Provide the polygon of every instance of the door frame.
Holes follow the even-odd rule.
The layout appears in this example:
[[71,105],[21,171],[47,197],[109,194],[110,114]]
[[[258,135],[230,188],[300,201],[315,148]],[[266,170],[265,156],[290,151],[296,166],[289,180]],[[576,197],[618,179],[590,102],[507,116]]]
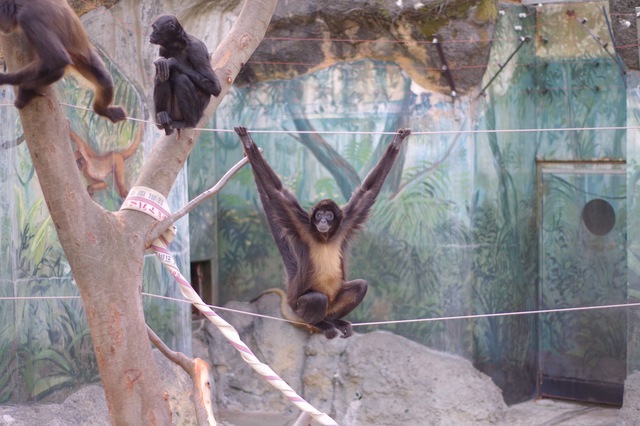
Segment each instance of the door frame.
[[[536,160],[536,185],[537,207],[538,251],[538,268],[537,297],[536,304],[540,310],[542,306],[543,288],[542,264],[544,257],[544,248],[542,243],[543,229],[543,202],[544,196],[543,175],[551,173],[562,174],[569,174],[573,172],[584,175],[591,174],[613,174],[626,175],[626,160],[606,160],[579,161]],[[621,406],[624,387],[624,383],[619,384],[591,381],[578,382],[577,380],[573,383],[579,385],[571,396],[555,395],[543,392],[542,387],[543,378],[541,338],[543,324],[539,313],[536,322],[536,357],[537,361],[536,384],[536,398],[547,398],[570,399],[586,402],[593,402],[604,403]],[[556,380],[547,378],[544,386],[561,389],[569,384],[560,378]],[[602,392],[604,397],[595,401],[592,395],[598,391]]]

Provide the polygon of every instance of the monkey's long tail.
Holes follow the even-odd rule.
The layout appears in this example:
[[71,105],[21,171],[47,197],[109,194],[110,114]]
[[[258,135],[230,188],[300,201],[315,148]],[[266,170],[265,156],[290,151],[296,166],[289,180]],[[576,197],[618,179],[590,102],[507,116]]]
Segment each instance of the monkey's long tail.
[[[173,257],[167,247],[176,234],[176,229],[173,225],[161,237],[154,241],[151,247],[157,256],[180,285],[180,291],[189,300],[216,326],[223,335],[235,348],[246,362],[269,383],[284,394],[290,401],[303,411],[309,413],[320,425],[338,425],[330,416],[319,411],[300,396],[281,378],[267,365],[259,361],[249,348],[241,339],[236,329],[219,316],[205,304],[191,285],[180,272]],[[133,187],[121,208],[122,209],[136,210],[148,214],[161,221],[170,215],[166,198],[161,194],[152,189],[144,187]]]

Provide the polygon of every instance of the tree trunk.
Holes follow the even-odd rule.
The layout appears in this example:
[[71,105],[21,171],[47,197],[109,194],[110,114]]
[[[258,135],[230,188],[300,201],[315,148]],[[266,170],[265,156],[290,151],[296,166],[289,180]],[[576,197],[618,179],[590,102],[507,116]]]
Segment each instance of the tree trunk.
[[[152,357],[142,307],[142,270],[147,238],[155,219],[136,211],[109,212],[94,202],[89,196],[78,171],[70,143],[69,126],[52,87],[44,89],[45,96],[37,98],[20,112],[25,137],[51,217],[82,297],[108,405],[111,424],[170,425],[171,415],[163,385]],[[201,123],[208,121],[240,70],[263,38],[277,0],[246,0],[232,29],[212,56],[212,62],[224,90],[218,98],[213,99]],[[158,141],[143,166],[136,185],[150,187],[166,196],[190,153],[196,133],[185,129],[178,140],[177,132]],[[25,64],[28,50],[25,39],[20,34],[1,38],[0,44],[10,70],[15,70]]]

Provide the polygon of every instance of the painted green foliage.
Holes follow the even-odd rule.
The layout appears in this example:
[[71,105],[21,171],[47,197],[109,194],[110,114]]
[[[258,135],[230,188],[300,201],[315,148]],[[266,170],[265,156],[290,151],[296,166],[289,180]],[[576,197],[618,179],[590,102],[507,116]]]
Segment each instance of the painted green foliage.
[[[276,171],[307,208],[320,199],[330,197],[341,203],[374,163],[391,136],[361,132],[392,132],[405,125],[417,132],[479,130],[477,134],[413,134],[407,148],[379,198],[369,222],[352,249],[349,278],[365,278],[371,287],[362,305],[349,317],[355,322],[406,319],[531,310],[539,306],[539,234],[537,160],[568,161],[626,157],[626,132],[620,131],[490,132],[503,129],[568,128],[622,126],[626,123],[626,92],[615,63],[602,55],[574,60],[552,58],[536,52],[535,43],[526,44],[490,87],[486,98],[452,102],[447,97],[411,90],[411,83],[396,65],[369,61],[339,65],[300,79],[274,82],[234,91],[216,115],[211,127],[228,129],[241,124],[255,131],[254,138]],[[250,171],[245,169],[218,195],[214,209],[201,214],[206,226],[192,216],[192,226],[214,230],[204,237],[210,241],[210,251],[199,251],[199,257],[217,259],[221,301],[250,299],[266,288],[284,285],[281,264],[265,222]],[[411,323],[384,327],[428,345],[469,357],[503,388],[509,403],[532,396],[537,365],[537,318],[531,315],[464,320]],[[218,133],[196,148],[207,154],[192,156],[189,165],[193,195],[214,183],[215,178],[243,156],[238,141],[233,133]],[[511,8],[499,23],[485,80],[489,80],[520,42],[514,25],[535,29],[535,12],[523,20],[517,16],[525,9]],[[313,145],[295,130],[314,130],[337,133],[321,133]],[[594,291],[588,303],[599,304],[607,302]],[[587,303],[583,300],[568,299],[568,304]],[[283,133],[258,133],[262,130],[279,130]],[[571,248],[579,253],[580,245]]]
[[[629,194],[633,197],[639,169],[637,159],[640,141],[621,130],[505,132],[501,130],[622,126],[640,123],[638,84],[624,88],[616,65],[604,54],[583,55],[568,43],[578,35],[577,28],[560,48],[564,57],[533,42],[526,44],[488,89],[488,97],[456,99],[418,90],[396,64],[367,61],[338,65],[299,79],[273,82],[231,91],[208,126],[227,129],[245,124],[278,174],[306,207],[323,198],[333,198],[342,204],[375,162],[397,128],[406,126],[424,134],[413,134],[375,206],[366,228],[354,244],[350,259],[350,278],[365,278],[371,287],[363,303],[350,317],[354,322],[425,318],[529,310],[540,307],[540,279],[571,280],[572,272],[600,277],[587,262],[566,264],[583,252],[575,233],[580,202],[567,191],[554,194],[567,215],[552,224],[562,238],[541,243],[539,162],[626,158],[629,144]],[[250,299],[266,288],[283,285],[282,265],[264,219],[250,170],[244,169],[211,201],[190,214],[190,252],[183,239],[176,248],[183,259],[214,260],[221,301]],[[89,340],[75,301],[0,303],[0,399],[33,397],[55,387],[94,380],[92,362],[86,351]],[[11,255],[0,258],[0,295],[47,295],[76,294],[47,217],[33,184],[33,171],[23,145],[0,157],[0,180],[13,190],[0,190],[0,248]],[[399,324],[384,327],[430,346],[468,357],[504,389],[508,403],[533,395],[539,339],[537,317],[531,315]],[[205,132],[189,158],[189,186],[190,198],[208,188],[243,155],[236,135],[230,132]],[[534,32],[539,15],[528,13],[524,20],[517,16],[526,9],[512,6],[499,21],[485,83],[519,44],[516,24]],[[109,136],[88,113],[71,110],[72,127],[94,143],[106,141],[98,150],[128,145],[137,128],[129,123]],[[175,305],[150,302],[145,308],[158,322],[157,328],[173,337],[185,331],[171,321],[184,313],[168,311]],[[599,320],[593,335],[608,337],[589,356],[620,355],[620,331]],[[170,295],[171,280],[155,262],[146,262],[145,276],[161,276],[156,292]],[[567,295],[565,304],[605,304],[610,300],[591,285],[584,300]],[[135,114],[139,104],[129,86],[120,85],[118,101]],[[70,83],[64,90],[72,103],[89,104],[90,98]],[[630,243],[629,282],[638,275],[637,247]],[[637,231],[636,203],[630,197],[629,216],[630,242]],[[549,330],[551,345],[567,336],[559,320]],[[15,382],[22,376],[24,395],[11,395],[6,384]],[[639,364],[638,348],[628,347],[627,369]],[[118,208],[116,193],[98,195],[108,208]],[[327,131],[314,139],[298,134],[296,130]],[[8,108],[0,108],[4,123],[17,121]],[[15,137],[13,126],[9,136],[3,125],[2,141]],[[540,264],[555,272],[541,278]],[[598,50],[581,38],[580,49]],[[19,327],[16,319],[29,318],[29,327]],[[639,290],[632,285],[628,294],[638,300]],[[624,222],[627,216],[623,205],[617,217]],[[624,270],[622,256],[612,262]],[[278,130],[282,133],[263,133],[259,130]],[[583,321],[576,315],[566,322]],[[69,364],[72,358],[83,370]]]
[[[59,389],[74,389],[83,384],[99,381],[97,367],[81,301],[67,261],[58,240],[40,190],[36,174],[25,144],[21,142],[20,122],[15,107],[0,107],[0,145],[0,253],[0,297],[8,298],[0,301],[0,402],[40,399]],[[96,154],[127,148],[138,134],[141,124],[128,120],[112,126],[89,110],[68,107],[67,111],[71,129],[90,146]],[[183,350],[190,347],[189,306],[148,298],[144,301],[147,320],[168,344]],[[165,296],[179,297],[179,292],[171,276],[160,268],[154,256],[145,261],[145,279],[144,291]],[[133,116],[141,116],[140,96],[116,69],[110,69],[116,83],[116,101]],[[61,101],[71,105],[91,105],[94,92],[80,86],[73,76],[68,76],[57,85]],[[115,190],[111,175],[107,180],[108,188],[95,193],[93,199],[109,210],[117,210],[122,201]],[[143,147],[125,162],[128,186],[142,162]],[[176,247],[184,247],[188,237],[187,223],[182,221]],[[183,270],[188,272],[188,253],[178,252],[177,258]],[[185,186],[179,186],[172,199],[186,198]],[[11,89],[4,92],[3,104],[12,105]],[[148,138],[153,139],[154,128],[149,127]]]
[[[628,302],[640,303],[640,206],[637,197],[638,181],[640,177],[640,130],[640,77],[635,73],[628,79],[627,118],[627,125],[636,129],[629,132],[627,141],[628,151],[627,174],[628,179],[627,184],[628,250],[627,264]],[[628,338],[627,371],[631,372],[640,369],[640,342],[634,338]],[[640,310],[632,309],[627,312],[628,325],[627,336],[638,336],[640,324],[639,316]]]

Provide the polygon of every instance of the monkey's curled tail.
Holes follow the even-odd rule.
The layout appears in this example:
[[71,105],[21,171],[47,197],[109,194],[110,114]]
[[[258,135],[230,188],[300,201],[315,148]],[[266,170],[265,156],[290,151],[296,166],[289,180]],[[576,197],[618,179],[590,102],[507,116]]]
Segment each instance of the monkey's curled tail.
[[290,306],[287,301],[287,296],[284,290],[280,288],[274,287],[262,291],[254,298],[250,300],[250,303],[254,303],[263,296],[270,293],[277,294],[280,298],[280,307],[283,318],[293,324],[294,326],[306,329],[310,333],[321,333],[321,330],[309,324],[304,323],[302,319],[298,317]]

